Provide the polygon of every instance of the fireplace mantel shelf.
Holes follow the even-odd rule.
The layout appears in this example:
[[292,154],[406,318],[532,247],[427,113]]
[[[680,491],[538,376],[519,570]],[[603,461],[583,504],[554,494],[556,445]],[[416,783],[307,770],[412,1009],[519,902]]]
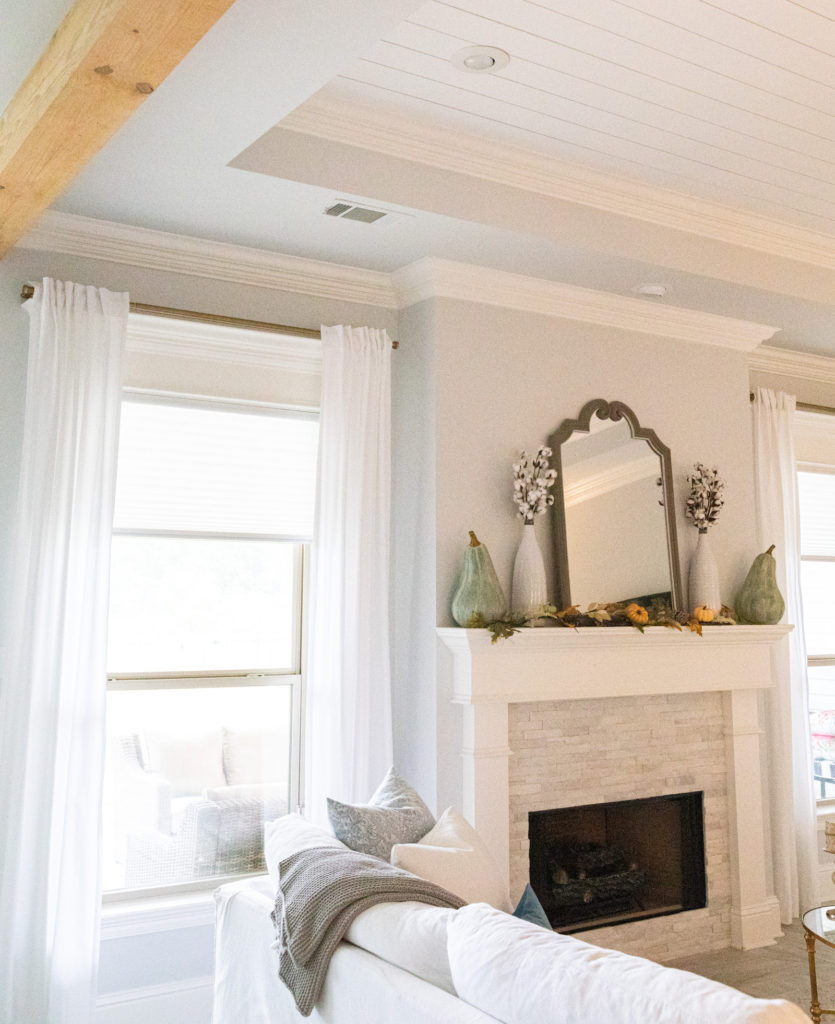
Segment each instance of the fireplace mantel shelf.
[[458,703],[491,702],[516,703],[535,701],[587,699],[652,694],[762,689],[773,685],[772,649],[794,628],[789,625],[768,626],[706,626],[701,637],[689,631],[680,632],[664,627],[649,627],[643,633],[631,627],[529,628],[493,644],[487,630],[441,627],[436,632],[453,657],[454,700]]

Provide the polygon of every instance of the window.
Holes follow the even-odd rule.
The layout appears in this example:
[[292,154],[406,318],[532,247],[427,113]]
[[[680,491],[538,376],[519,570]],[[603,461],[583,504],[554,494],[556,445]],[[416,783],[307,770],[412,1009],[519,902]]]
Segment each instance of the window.
[[800,411],[796,416],[795,437],[798,461],[798,484],[801,539],[801,583],[804,633],[807,646],[811,727],[816,795],[821,800],[835,800],[835,417]]
[[299,801],[302,599],[306,547],[312,532],[318,426],[316,414],[254,405],[131,395],[123,401],[112,553],[108,657],[107,734],[104,810],[105,844],[104,892],[147,890],[262,870],[263,822],[294,809]]

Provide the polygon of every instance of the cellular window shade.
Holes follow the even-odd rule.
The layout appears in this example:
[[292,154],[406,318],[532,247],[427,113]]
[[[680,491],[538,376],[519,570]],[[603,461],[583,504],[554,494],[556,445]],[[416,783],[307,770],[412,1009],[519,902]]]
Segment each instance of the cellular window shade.
[[207,533],[260,534],[305,539],[312,537],[319,421],[313,416],[261,412],[205,406],[128,400],[123,402],[114,525],[118,529],[180,531]]
[[816,472],[799,472],[798,479],[800,514],[801,556],[823,557],[835,556],[835,474]]

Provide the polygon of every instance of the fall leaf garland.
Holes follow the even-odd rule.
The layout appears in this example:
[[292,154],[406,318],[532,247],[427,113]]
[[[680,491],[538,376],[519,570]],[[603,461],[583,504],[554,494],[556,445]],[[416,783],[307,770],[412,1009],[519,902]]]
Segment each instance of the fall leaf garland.
[[[543,605],[533,616],[526,618],[506,618],[488,623],[479,615],[474,615],[467,624],[468,628],[485,628],[491,633],[491,643],[495,644],[498,640],[512,637],[535,620],[546,618],[553,620],[556,625],[572,629],[591,626],[631,626],[642,633],[647,626],[661,626],[680,631],[687,629],[702,637],[704,623],[694,616],[680,611],[673,617],[662,615],[654,619],[643,605],[632,602],[625,607],[621,604],[590,603],[584,610],[575,604],[560,610],[552,605]],[[722,613],[711,620],[710,625],[736,624],[732,609],[722,607]]]

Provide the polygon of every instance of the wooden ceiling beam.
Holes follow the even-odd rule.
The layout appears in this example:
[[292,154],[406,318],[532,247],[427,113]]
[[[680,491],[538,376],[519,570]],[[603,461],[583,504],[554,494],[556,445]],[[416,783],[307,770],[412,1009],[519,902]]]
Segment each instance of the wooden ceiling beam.
[[235,1],[231,0],[76,0],[41,56],[0,117],[0,258],[15,245],[40,215]]

